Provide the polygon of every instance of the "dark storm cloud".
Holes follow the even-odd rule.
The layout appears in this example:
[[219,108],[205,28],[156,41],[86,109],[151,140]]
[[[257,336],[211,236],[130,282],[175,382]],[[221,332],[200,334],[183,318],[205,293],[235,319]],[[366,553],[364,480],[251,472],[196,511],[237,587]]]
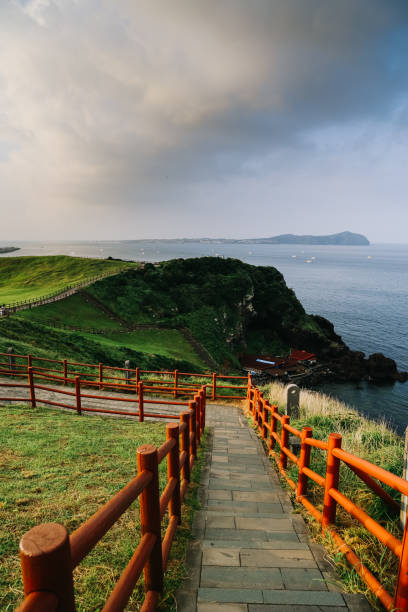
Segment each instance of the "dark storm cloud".
[[[408,3],[382,0],[193,0],[106,1],[27,0],[3,5],[0,9],[0,82],[4,90],[0,102],[0,172],[4,197],[15,206],[16,215],[24,211],[29,218],[33,191],[38,195],[37,218],[54,220],[56,207],[65,228],[71,211],[80,208],[85,217],[98,208],[108,220],[110,211],[136,210],[148,221],[150,207],[159,210],[171,205],[178,210],[194,207],[194,184],[216,199],[216,184],[247,175],[269,186],[270,177],[282,184],[295,168],[309,167],[310,157],[324,143],[342,142],[351,125],[369,125],[359,144],[351,137],[351,147],[370,146],[377,125],[400,123],[403,132],[406,121],[408,36]],[[182,199],[187,189],[191,197]]]

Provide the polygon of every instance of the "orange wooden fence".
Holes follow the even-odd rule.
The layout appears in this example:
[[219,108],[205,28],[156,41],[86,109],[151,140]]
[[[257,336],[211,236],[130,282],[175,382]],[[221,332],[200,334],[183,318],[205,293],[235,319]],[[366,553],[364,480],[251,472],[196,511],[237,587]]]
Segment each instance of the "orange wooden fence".
[[[198,385],[191,380],[196,378],[200,379],[200,384],[206,384],[209,399],[214,401],[218,399],[241,400],[246,399],[249,376],[226,376],[215,373],[209,374],[204,374],[181,372],[177,369],[172,371],[144,370],[138,367],[132,368],[124,368],[102,364],[93,364],[62,360],[57,360],[27,355],[0,352],[0,376],[9,376],[28,375],[28,371],[31,366],[37,379],[39,375],[51,380],[53,376],[65,385],[71,383],[78,376],[82,386],[93,386],[100,389],[125,389],[124,384],[135,387],[142,381],[146,390],[160,391],[159,387],[163,385],[163,390],[167,392],[171,385],[175,399],[179,395],[194,395]],[[157,374],[157,378],[151,377]]]
[[[137,461],[138,475],[75,531],[70,536],[63,525],[52,523],[43,524],[33,528],[24,535],[20,542],[20,552],[25,598],[17,612],[75,612],[75,603],[73,580],[73,571],[136,499],[140,499],[141,540],[103,608],[104,612],[118,612],[124,609],[142,572],[144,576],[145,598],[141,610],[145,612],[154,610],[163,588],[163,575],[166,569],[175,532],[181,521],[182,502],[186,493],[190,479],[190,474],[205,425],[205,386],[189,403],[189,410],[181,413],[179,423],[169,423],[166,427],[166,440],[159,448],[146,444],[137,448]],[[158,467],[167,456],[167,486],[160,496],[159,490]],[[168,511],[168,525],[162,538],[162,519]]]
[[[402,540],[399,540],[339,490],[340,462],[347,466],[377,495],[394,511],[399,513],[400,506],[383,488],[378,482],[385,484],[404,495],[408,495],[408,481],[401,478],[359,457],[341,449],[342,436],[337,433],[331,433],[327,442],[312,438],[312,427],[303,427],[301,431],[291,426],[289,416],[279,414],[277,406],[270,404],[259,390],[250,383],[248,387],[248,409],[263,439],[268,446],[270,455],[274,457],[280,472],[291,488],[295,491],[297,500],[322,526],[323,531],[328,531],[341,552],[359,575],[378,598],[387,610],[406,612],[408,608],[408,520],[405,527]],[[395,591],[392,596],[340,536],[335,529],[337,503],[372,534],[395,554],[399,560],[399,567]],[[326,472],[324,477],[310,469],[311,452],[314,447],[327,453]],[[322,512],[307,498],[308,478],[322,488],[323,496],[323,510]],[[289,442],[290,434],[300,440],[300,453],[298,458],[290,449]],[[288,458],[298,469],[298,479],[295,483],[287,473]]]

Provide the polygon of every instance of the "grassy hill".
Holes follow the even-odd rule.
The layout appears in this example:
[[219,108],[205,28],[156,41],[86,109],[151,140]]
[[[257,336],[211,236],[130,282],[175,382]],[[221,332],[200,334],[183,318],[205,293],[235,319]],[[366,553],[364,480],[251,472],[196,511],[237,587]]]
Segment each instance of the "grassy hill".
[[[16,258],[0,271],[0,286],[9,292],[24,288],[28,296],[30,286],[43,293],[54,287],[85,278],[104,270],[106,264],[125,268],[122,273],[101,280],[88,287],[86,293],[72,296],[61,301],[20,312],[6,320],[0,320],[0,348],[4,349],[12,343],[18,351],[37,353],[40,349],[55,357],[122,365],[125,358],[144,368],[178,368],[187,371],[202,371],[206,369],[204,353],[187,341],[179,330],[186,327],[218,364],[218,369],[239,370],[239,354],[246,352],[265,352],[283,354],[293,347],[319,352],[333,346],[341,346],[341,339],[335,335],[330,323],[318,317],[307,315],[293,291],[287,287],[283,277],[275,268],[251,266],[238,260],[213,257],[169,261],[154,265],[134,266],[125,263],[65,257]],[[12,273],[13,265],[17,267],[16,277],[6,280]],[[133,329],[139,325],[147,325],[149,329]],[[46,288],[39,283],[41,278],[48,284]],[[94,270],[93,264],[103,266]],[[66,330],[70,325],[75,331]]]
[[14,257],[0,258],[0,304],[4,304],[39,297],[43,295],[59,291],[68,285],[74,285],[105,273],[114,272],[137,266],[140,264],[112,260],[92,259],[64,256],[47,256],[41,257],[31,256],[29,257]]

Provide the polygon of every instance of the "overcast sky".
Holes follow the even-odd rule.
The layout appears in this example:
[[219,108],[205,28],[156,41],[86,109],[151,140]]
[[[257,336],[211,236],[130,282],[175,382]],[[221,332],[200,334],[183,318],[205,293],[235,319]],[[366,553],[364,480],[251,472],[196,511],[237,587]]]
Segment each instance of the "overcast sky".
[[0,240],[37,239],[118,239],[176,237],[251,237],[290,233],[332,233],[347,230],[365,233],[372,242],[408,242],[408,0],[379,0],[1,0],[0,7]]

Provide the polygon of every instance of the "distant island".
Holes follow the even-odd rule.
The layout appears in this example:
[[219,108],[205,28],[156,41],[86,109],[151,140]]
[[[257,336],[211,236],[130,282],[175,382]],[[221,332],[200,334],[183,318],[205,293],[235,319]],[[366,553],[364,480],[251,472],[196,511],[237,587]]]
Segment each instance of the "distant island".
[[369,241],[364,235],[345,231],[340,233],[325,236],[303,235],[286,234],[270,237],[240,239],[220,238],[190,238],[168,239],[146,239],[140,240],[137,242],[158,242],[201,243],[224,244],[288,244],[321,245],[358,246],[366,246],[371,245]]
[[0,254],[3,254],[20,250],[20,247],[15,247],[11,246],[9,247],[0,247]]

